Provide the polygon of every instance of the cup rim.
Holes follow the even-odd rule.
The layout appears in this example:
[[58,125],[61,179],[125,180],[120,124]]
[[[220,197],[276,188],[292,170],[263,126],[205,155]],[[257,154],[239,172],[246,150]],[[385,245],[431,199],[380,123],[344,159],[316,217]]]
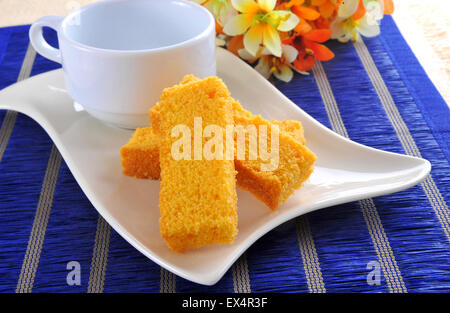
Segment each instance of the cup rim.
[[[91,52],[120,54],[138,54],[153,53],[177,49],[181,47],[188,47],[193,45],[204,38],[208,36],[211,32],[215,33],[215,20],[212,14],[203,6],[192,1],[182,0],[110,0],[106,1],[101,1],[89,4],[78,9],[64,17],[59,27],[58,35],[62,35],[64,39],[68,41],[73,45],[83,50],[88,50]],[[88,45],[79,42],[71,38],[66,34],[65,29],[69,20],[73,17],[88,9],[99,6],[107,5],[112,2],[123,2],[127,3],[132,2],[144,2],[142,1],[179,2],[188,5],[204,12],[208,16],[209,20],[208,26],[200,33],[193,37],[183,41],[170,45],[155,48],[127,50],[111,49],[101,48]]]

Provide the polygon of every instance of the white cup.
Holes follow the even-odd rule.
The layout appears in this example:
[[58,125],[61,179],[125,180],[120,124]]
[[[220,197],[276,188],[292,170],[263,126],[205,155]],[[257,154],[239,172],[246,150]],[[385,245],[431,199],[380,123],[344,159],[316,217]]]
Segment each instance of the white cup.
[[[191,1],[179,0],[109,0],[95,3],[81,8],[65,17],[50,16],[42,17],[31,26],[29,33],[31,43],[38,53],[49,59],[62,64],[67,89],[74,101],[82,105],[87,112],[98,119],[126,128],[134,128],[149,125],[148,111],[159,99],[162,90],[179,82],[185,74],[192,74],[201,78],[216,75],[215,42],[215,21],[210,12],[203,7]],[[45,25],[57,30],[59,49],[52,48],[42,36],[42,29]]]

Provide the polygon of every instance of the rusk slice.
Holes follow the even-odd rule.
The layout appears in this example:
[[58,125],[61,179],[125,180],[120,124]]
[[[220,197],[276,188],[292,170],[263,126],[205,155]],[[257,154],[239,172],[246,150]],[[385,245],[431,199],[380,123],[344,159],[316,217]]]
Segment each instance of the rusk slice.
[[[262,160],[252,161],[243,161],[235,160],[235,167],[237,171],[237,185],[242,188],[250,192],[257,198],[263,202],[270,208],[274,210],[290,196],[296,189],[300,188],[305,180],[309,177],[313,170],[313,165],[316,159],[316,155],[305,146],[304,130],[300,122],[291,120],[285,121],[268,121],[259,116],[254,115],[250,112],[244,109],[239,102],[231,98],[233,109],[234,120],[236,125],[240,124],[245,127],[252,124],[256,126],[266,125],[270,130],[270,125],[277,125],[280,130],[279,150],[280,168],[273,171],[260,171]],[[149,110],[150,121],[155,133],[158,133],[158,129],[161,122],[160,109],[160,105],[157,104]],[[189,74],[182,80],[180,84],[190,83],[199,79],[194,76]]]
[[160,179],[159,152],[159,135],[155,134],[150,126],[145,128],[137,128],[132,137],[127,144],[122,147],[120,151],[122,160],[123,172],[125,175],[137,178],[143,178]]
[[[150,179],[160,179],[159,150],[159,134],[155,134],[153,127],[146,127],[144,128],[138,128],[130,139],[128,143],[121,148],[121,152],[123,171],[125,175],[137,178]],[[280,121],[272,120],[271,123],[278,125],[281,132],[285,132],[299,142],[303,143],[305,142],[303,129],[300,122],[292,120]],[[240,187],[240,182],[238,178],[237,183]]]
[[[237,203],[234,162],[225,158],[225,150],[222,160],[205,160],[194,160],[194,118],[202,117],[202,129],[209,125],[216,125],[225,129],[226,125],[233,124],[232,104],[226,87],[221,80],[216,77],[210,77],[203,80],[175,86],[164,90],[159,103],[160,115],[160,155],[161,177],[160,204],[160,233],[172,250],[179,252],[206,245],[221,243],[232,243],[237,233]],[[191,158],[187,159],[176,160],[172,154],[172,145],[181,138],[172,137],[172,129],[179,125],[186,125],[190,130]],[[205,143],[207,139],[202,139],[202,147]]]
[[[278,142],[279,155],[277,167],[272,170],[263,170],[262,165],[269,162],[261,159],[260,154],[256,160],[250,160],[246,158],[243,160],[235,159],[235,167],[237,171],[237,180],[240,188],[250,191],[257,198],[263,202],[270,208],[274,210],[282,203],[297,189],[308,179],[312,172],[316,157],[314,153],[286,132],[279,131]],[[271,147],[271,123],[260,116],[244,117],[237,117],[235,114],[235,125],[241,125],[245,127],[253,125],[258,129],[265,125],[267,131],[267,146]]]

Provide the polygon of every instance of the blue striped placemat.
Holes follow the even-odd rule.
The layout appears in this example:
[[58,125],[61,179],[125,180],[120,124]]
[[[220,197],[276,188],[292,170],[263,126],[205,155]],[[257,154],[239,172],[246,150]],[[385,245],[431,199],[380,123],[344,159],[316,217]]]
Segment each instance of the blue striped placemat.
[[[276,82],[277,87],[304,110],[329,128],[357,142],[379,149],[426,158],[432,163],[432,172],[423,183],[407,190],[390,195],[345,204],[311,213],[281,225],[260,239],[242,256],[216,285],[209,287],[196,284],[175,276],[143,256],[123,239],[101,218],[83,193],[45,131],[36,122],[22,114],[0,109],[0,292],[417,292],[450,291],[450,217],[448,205],[450,196],[450,115],[448,107],[428,78],[402,37],[390,16],[383,19],[381,36],[361,42],[344,44],[333,42],[327,43],[337,56],[332,61],[317,64],[309,76],[296,75],[291,83]],[[30,76],[58,68],[56,64],[36,54],[28,40],[28,25],[0,29],[0,89]],[[56,34],[46,29],[45,35],[52,44],[57,45]]]

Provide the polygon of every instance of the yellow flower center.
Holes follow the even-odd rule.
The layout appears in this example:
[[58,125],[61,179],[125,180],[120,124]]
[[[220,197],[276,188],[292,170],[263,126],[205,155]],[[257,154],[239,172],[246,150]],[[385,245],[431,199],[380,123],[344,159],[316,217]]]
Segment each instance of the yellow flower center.
[[358,28],[360,24],[360,20],[355,20],[351,17],[350,17],[343,22],[343,25],[344,29],[345,29],[352,34],[352,38],[355,42],[357,40],[358,36]]
[[291,14],[286,14],[283,16],[277,11],[266,12],[260,11],[253,17],[253,21],[252,24],[253,26],[259,23],[263,23],[271,25],[274,29],[278,28],[279,24],[289,19],[290,15]]
[[344,26],[348,29],[353,29],[358,27],[360,23],[360,20],[355,20],[351,17],[349,18],[344,22]]
[[271,60],[272,65],[270,69],[270,72],[271,74],[275,72],[279,73],[280,72],[279,68],[283,65],[287,63],[287,62],[284,55],[283,54],[280,58],[276,57],[272,57]]

